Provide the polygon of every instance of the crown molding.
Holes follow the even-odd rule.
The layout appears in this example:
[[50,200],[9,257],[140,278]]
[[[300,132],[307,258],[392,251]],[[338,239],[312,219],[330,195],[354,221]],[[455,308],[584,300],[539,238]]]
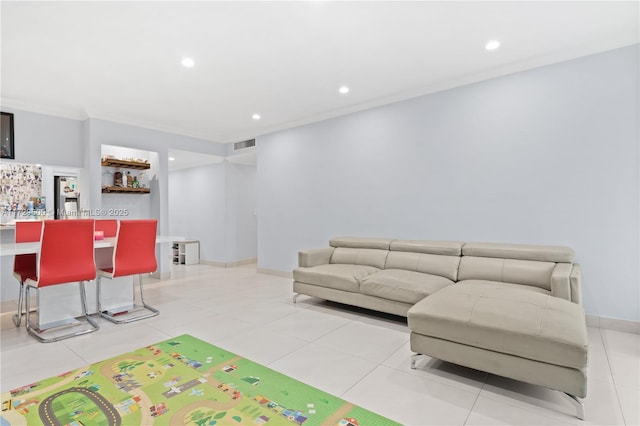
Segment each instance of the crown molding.
[[133,119],[114,114],[98,111],[90,110],[88,116],[89,118],[112,122],[119,124],[132,126],[166,133],[170,133],[175,135],[188,137],[202,140],[206,142],[225,143],[216,137],[212,138],[211,135],[207,135],[200,133],[186,130],[182,128],[163,125],[142,120]]
[[209,142],[232,143],[296,127],[310,124],[427,95],[500,77],[572,60],[639,44],[640,39],[617,38],[599,41],[567,50],[552,53],[480,72],[438,82],[434,84],[374,99],[357,104],[269,126],[226,134],[207,134],[147,121],[139,120],[89,108],[79,109],[58,106],[39,104],[9,97],[0,97],[0,106],[76,120],[85,120],[91,118],[194,138]]
[[65,107],[58,105],[47,105],[4,96],[0,98],[0,104],[4,110],[6,108],[21,110],[39,114],[48,115],[56,117],[82,121],[86,120],[89,116],[85,110],[75,108]]
[[585,45],[578,48],[541,56],[525,61],[521,61],[489,70],[439,82],[435,84],[394,94],[389,96],[381,97],[362,103],[316,115],[309,116],[299,119],[263,128],[258,131],[242,132],[226,135],[220,139],[226,142],[235,142],[264,135],[339,117],[420,97],[501,77],[578,59],[618,49],[636,45],[640,48],[640,40],[631,42],[627,40],[609,40],[594,44]]

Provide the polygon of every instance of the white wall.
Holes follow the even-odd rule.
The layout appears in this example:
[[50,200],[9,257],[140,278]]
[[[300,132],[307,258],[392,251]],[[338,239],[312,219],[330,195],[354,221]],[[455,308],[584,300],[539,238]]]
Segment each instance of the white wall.
[[298,250],[327,246],[329,237],[341,235],[567,245],[573,247],[584,272],[584,304],[588,314],[640,321],[639,295],[639,152],[638,45],[474,84],[258,138],[258,256],[260,268],[289,271],[296,266]]
[[257,249],[256,234],[256,219],[254,214],[256,203],[256,166],[223,163],[177,171],[169,173],[169,214],[171,218],[169,232],[173,235],[184,235],[187,239],[200,240],[200,259],[207,261],[226,263],[256,258]]
[[226,163],[227,178],[226,187],[226,221],[227,261],[232,262],[257,258],[257,231],[256,208],[256,166],[230,163]]
[[171,218],[169,228],[170,235],[183,235],[187,240],[200,240],[200,259],[209,261],[226,262],[226,232],[225,227],[226,205],[225,197],[226,181],[225,164],[221,163],[207,166],[171,172],[168,179],[169,189],[169,214]]

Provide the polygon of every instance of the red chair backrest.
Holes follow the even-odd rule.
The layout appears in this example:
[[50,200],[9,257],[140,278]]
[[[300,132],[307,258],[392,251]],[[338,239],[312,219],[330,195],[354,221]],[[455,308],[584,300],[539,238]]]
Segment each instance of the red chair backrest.
[[38,287],[65,283],[91,280],[96,277],[96,268],[94,258],[94,219],[78,219],[76,220],[45,220],[43,228],[38,271]]
[[99,219],[95,221],[95,231],[104,231],[104,238],[112,237],[116,237],[117,233],[118,224],[116,219]]
[[119,225],[113,261],[113,277],[132,275],[155,272],[157,268],[157,262],[155,254],[157,225],[157,220],[120,220]]
[[[27,221],[25,222],[20,221],[16,222],[15,235],[15,243],[28,242],[39,242],[41,238],[43,222],[41,221]],[[23,274],[31,274],[35,272],[36,264],[36,254],[23,254],[21,255],[16,255],[14,259],[14,273]]]
[[38,242],[41,238],[43,222],[41,221],[16,221],[15,238],[15,243],[26,242]]

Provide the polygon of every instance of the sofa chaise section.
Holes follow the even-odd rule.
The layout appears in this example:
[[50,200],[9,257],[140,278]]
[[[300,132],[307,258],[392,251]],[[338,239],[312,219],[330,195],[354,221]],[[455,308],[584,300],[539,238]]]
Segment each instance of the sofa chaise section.
[[583,418],[583,408],[577,397],[586,397],[587,335],[585,317],[579,301],[579,266],[573,263],[573,252],[570,248],[477,243],[464,244],[457,284],[445,288],[415,304],[408,312],[408,325],[411,331],[410,344],[413,352],[564,392],[577,404],[577,417]]

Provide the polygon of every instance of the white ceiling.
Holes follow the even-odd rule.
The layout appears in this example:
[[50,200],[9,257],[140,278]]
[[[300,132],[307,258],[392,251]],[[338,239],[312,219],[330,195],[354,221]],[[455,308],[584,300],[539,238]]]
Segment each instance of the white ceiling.
[[[639,42],[638,2],[334,2],[322,1],[288,2],[1,2],[2,67],[1,105],[76,118],[90,116],[181,133],[220,142],[233,142],[269,132],[488,78]],[[498,51],[486,52],[483,45],[494,37],[503,43]],[[195,67],[187,70],[179,64],[185,55],[195,59]],[[340,95],[337,91],[342,84],[351,87],[349,95]],[[256,111],[263,117],[259,122],[250,118]]]
[[255,148],[248,148],[227,157],[205,154],[188,151],[173,149],[169,150],[168,155],[169,159],[169,172],[221,163],[225,161],[236,164],[257,166],[257,156]]
[[168,151],[169,163],[169,172],[187,169],[189,168],[200,167],[209,165],[222,163],[225,159],[225,158],[221,156],[211,155],[181,150],[172,149]]

